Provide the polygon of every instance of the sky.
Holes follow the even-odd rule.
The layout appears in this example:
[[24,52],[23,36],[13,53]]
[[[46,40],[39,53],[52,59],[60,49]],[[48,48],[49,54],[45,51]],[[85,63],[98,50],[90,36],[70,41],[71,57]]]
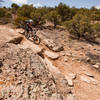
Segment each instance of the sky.
[[69,6],[71,7],[75,6],[73,7],[82,8],[80,7],[91,8],[93,6],[98,7],[96,8],[100,8],[100,0],[4,0],[4,3],[3,1],[2,6],[10,7],[12,3],[17,3],[18,5],[27,4],[32,4],[36,7],[45,6],[53,7],[57,6],[60,2],[64,3]]

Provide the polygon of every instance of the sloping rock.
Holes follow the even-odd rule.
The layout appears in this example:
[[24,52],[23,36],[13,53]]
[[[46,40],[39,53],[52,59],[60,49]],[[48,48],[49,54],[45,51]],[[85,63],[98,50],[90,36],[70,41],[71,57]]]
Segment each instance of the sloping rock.
[[41,48],[38,46],[29,41],[23,41],[25,42],[21,45],[20,46],[19,48],[24,49],[28,49],[28,48],[32,49],[33,52],[37,54],[37,53],[41,53],[43,49],[41,46]]
[[43,42],[47,47],[53,51],[58,52],[63,50],[64,49],[62,45],[59,45],[55,43],[52,39],[44,39]]
[[[1,46],[0,47],[0,60],[3,61],[3,67],[1,67],[2,73],[1,75],[0,73],[0,81],[2,81],[2,85],[0,85],[0,98],[2,98],[5,100],[41,100],[61,100],[65,97],[66,99],[65,95],[67,95],[67,92],[66,93],[65,90],[67,91],[67,87],[66,85],[62,84],[62,81],[63,80],[59,80],[59,78],[53,76],[49,70],[47,70],[46,66],[41,57],[39,56],[30,49],[29,48],[23,49],[24,48],[19,48],[19,46],[12,44],[5,44]],[[65,88],[62,88],[63,86]],[[60,86],[62,85],[62,87]]]
[[[45,64],[47,69],[51,72],[54,78],[55,78],[56,86],[60,91],[60,93],[64,95],[65,96],[61,96],[62,99],[60,100],[66,100],[67,98],[67,94],[71,92],[71,90],[68,86],[68,81],[67,81],[65,76],[63,76],[63,75],[59,70],[59,69],[52,64],[48,58],[46,58],[43,60]],[[58,100],[59,100],[59,99],[58,98]]]
[[45,51],[44,54],[51,59],[54,60],[59,58],[59,54],[51,52],[52,51]]

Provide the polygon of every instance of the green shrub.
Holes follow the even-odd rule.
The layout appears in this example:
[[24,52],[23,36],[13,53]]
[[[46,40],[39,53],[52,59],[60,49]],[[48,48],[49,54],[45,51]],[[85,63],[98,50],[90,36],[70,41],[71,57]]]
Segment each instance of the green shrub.
[[6,18],[12,18],[12,14],[9,12],[8,11],[5,15]]
[[16,13],[19,7],[17,4],[14,3],[11,5],[12,9],[11,7],[11,11],[13,14],[17,14]]
[[83,37],[84,39],[86,37],[86,33],[91,34],[93,30],[92,29],[92,24],[91,26],[90,21],[87,16],[83,16],[83,15],[78,14],[74,16],[72,20],[68,21],[67,21],[64,23],[70,33],[79,38]]
[[26,17],[30,18],[31,11],[32,12],[36,9],[32,6],[34,5],[23,5],[22,7],[18,8],[17,15],[20,16]]
[[52,22],[54,24],[54,28],[56,28],[56,25],[60,24],[59,23],[59,17],[60,17],[58,13],[57,14],[56,10],[52,10],[54,11],[49,12],[46,17],[47,20]]
[[100,39],[100,23],[97,23],[92,25],[94,32],[95,37],[99,37]]
[[22,26],[24,21],[29,19],[26,17],[20,17],[18,16],[14,21],[14,25],[18,26],[16,27],[21,27]]
[[33,21],[34,25],[41,25],[45,23],[44,17],[43,17],[41,12],[38,10],[34,11],[30,14],[30,16]]
[[0,18],[5,16],[6,12],[6,9],[4,8],[0,8]]
[[70,7],[65,4],[61,3],[57,6],[59,7],[56,7],[56,10],[60,16],[62,22],[66,21],[64,20],[69,20],[71,17],[71,9],[69,8]]

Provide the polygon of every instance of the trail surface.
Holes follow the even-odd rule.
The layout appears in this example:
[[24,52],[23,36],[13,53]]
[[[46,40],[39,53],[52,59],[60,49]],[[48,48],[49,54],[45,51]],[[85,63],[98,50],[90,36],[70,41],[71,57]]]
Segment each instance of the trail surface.
[[[9,48],[11,48],[8,52],[9,54],[10,50],[14,51],[18,50],[15,48],[25,49],[27,51],[21,51],[24,52],[28,52],[28,48],[32,50],[31,52],[34,52],[34,54],[39,54],[41,57],[41,53],[44,57],[43,59],[42,57],[42,62],[45,63],[47,63],[47,68],[50,72],[52,74],[50,77],[53,75],[55,76],[54,79],[55,77],[58,81],[56,82],[60,83],[60,81],[63,81],[62,77],[68,81],[66,88],[66,89],[70,88],[73,95],[65,97],[62,98],[65,100],[75,100],[74,96],[77,98],[76,100],[100,100],[100,67],[99,69],[100,63],[100,46],[95,44],[90,44],[86,42],[82,41],[74,40],[69,38],[69,33],[65,30],[58,29],[52,30],[44,29],[37,32],[42,41],[41,41],[40,45],[36,45],[28,40],[24,39],[26,38],[17,32],[22,30],[18,29],[12,29],[10,26],[6,25],[0,25],[0,46],[1,46],[12,39],[16,37],[23,37],[23,39],[20,44],[19,43],[16,48],[15,43],[10,45],[11,47]],[[43,42],[44,39],[52,39],[56,44],[61,45],[63,46],[64,50],[59,52],[55,52],[49,49]],[[58,54],[59,56],[58,58],[54,60],[49,57],[49,53],[47,56],[45,53],[45,51],[49,51],[49,52]],[[58,88],[60,85],[62,88],[63,89],[59,88],[57,89],[61,91],[61,92],[65,92],[66,95],[68,91],[67,92],[64,90],[64,86],[66,86],[62,84],[67,82],[61,82],[61,84],[58,84]],[[18,99],[19,98],[26,93],[26,90],[22,90],[21,87],[20,88],[22,91],[17,98],[18,100],[22,100],[23,99]],[[3,71],[5,72],[0,75],[3,78],[3,74],[4,75],[6,78],[5,73],[7,74],[6,64],[3,70],[3,67],[2,70]],[[38,100],[36,95],[35,99],[32,99],[32,97],[27,95],[26,99],[24,100]],[[59,94],[55,94],[57,95],[54,95],[56,99],[49,99],[52,100],[62,100],[59,96]],[[5,79],[2,79],[1,82],[0,88],[4,87],[2,85],[5,80],[9,82]],[[0,59],[2,59],[4,55],[2,55],[3,53],[2,48],[0,52],[2,58]],[[37,55],[34,61],[38,63],[38,58]],[[40,100],[45,100],[45,99],[41,97]],[[11,63],[9,62],[5,62],[5,64]],[[42,76],[45,77],[47,81],[48,80],[46,76]],[[54,91],[56,91],[55,93],[57,93],[56,88]],[[4,51],[7,50],[9,49],[4,49]],[[96,66],[99,68],[94,68]],[[52,54],[53,56],[54,58],[54,54]],[[55,83],[50,82],[53,84]],[[23,58],[24,57],[20,58],[23,59]],[[25,58],[27,59],[26,61],[29,59]],[[27,85],[24,86],[27,87]],[[50,87],[50,88],[54,89],[51,87]],[[25,93],[22,93],[24,91]],[[48,72],[43,72],[46,73]],[[45,97],[46,99],[46,94]]]

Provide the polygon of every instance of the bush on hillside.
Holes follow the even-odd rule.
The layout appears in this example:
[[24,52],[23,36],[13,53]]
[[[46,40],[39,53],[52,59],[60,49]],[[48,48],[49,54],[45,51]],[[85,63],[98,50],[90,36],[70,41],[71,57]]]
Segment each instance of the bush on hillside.
[[0,18],[5,17],[6,12],[7,12],[5,8],[0,8]]
[[11,5],[12,9],[11,10],[12,14],[16,14],[17,11],[19,7],[17,4],[14,3]]
[[35,7],[34,9],[33,5],[23,5],[22,7],[18,8],[17,15],[20,16],[31,18],[30,17],[31,12],[35,11]]
[[47,20],[50,21],[54,24],[54,28],[56,28],[56,27],[59,23],[59,17],[60,17],[56,11],[55,10],[50,12],[49,12],[46,17]]
[[31,19],[33,20],[33,24],[36,26],[37,25],[41,25],[45,23],[45,20],[42,14],[43,13],[39,11],[41,10],[37,10],[33,11],[30,15]]
[[100,37],[100,24],[99,23],[93,24],[91,24],[91,22],[87,16],[83,16],[83,15],[78,14],[74,16],[72,20],[68,21],[67,20],[64,24],[67,28],[70,33],[79,39],[82,38],[83,38],[89,41],[95,42],[95,39],[99,37]]
[[0,24],[4,24],[11,23],[12,15],[9,9],[5,7],[1,8],[0,9]]
[[28,18],[26,17],[20,17],[18,16],[14,21],[14,25],[18,27],[24,27],[23,24],[24,26],[23,22],[26,20],[28,20]]
[[58,6],[57,8],[56,6],[56,10],[59,15],[60,15],[61,21],[62,22],[66,21],[64,20],[69,20],[71,17],[71,11],[69,7],[70,6],[65,5],[67,4],[60,3]]
[[99,37],[100,39],[100,23],[97,23],[92,25],[94,31],[95,37]]
[[89,20],[88,17],[78,14],[74,16],[72,20],[68,21],[65,22],[65,24],[70,33],[79,38],[84,37],[85,37],[85,33],[89,32],[87,33],[91,34],[92,32],[92,28]]
[[12,14],[10,12],[6,12],[5,17],[8,18],[12,18]]

